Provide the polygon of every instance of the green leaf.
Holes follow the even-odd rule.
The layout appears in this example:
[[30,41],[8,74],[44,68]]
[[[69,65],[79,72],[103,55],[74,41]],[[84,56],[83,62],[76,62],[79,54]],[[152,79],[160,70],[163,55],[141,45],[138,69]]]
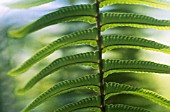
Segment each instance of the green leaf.
[[[67,21],[73,20],[79,18],[77,19],[81,19],[82,16],[83,17],[93,17],[95,18],[96,10],[96,5],[94,4],[85,4],[83,5],[79,5],[69,6],[62,8],[61,8],[58,10],[48,14],[33,22],[19,29],[10,31],[9,34],[10,35],[13,37],[19,38],[22,37],[26,36],[28,34],[41,29],[48,26]],[[82,18],[84,21],[86,19]],[[88,19],[89,22],[89,18]]]
[[90,108],[94,107],[99,108],[100,104],[100,97],[90,97],[85,99],[84,99],[74,103],[68,104],[54,111],[55,112],[71,112],[72,111],[81,109],[86,108]]
[[30,8],[28,7],[38,6],[52,1],[56,1],[54,0],[16,0],[14,1],[13,1],[9,3],[5,3],[4,5],[5,5],[12,8]]
[[[72,112],[101,112],[101,109],[98,107],[86,107],[84,108],[71,111]],[[67,112],[67,111],[66,110],[66,112]]]
[[151,50],[165,53],[170,54],[170,46],[164,45],[160,43],[157,43],[157,42],[142,38],[130,36],[120,35],[104,35],[103,37],[102,35],[103,42],[102,40],[103,52],[104,52],[108,50],[114,49],[117,48],[127,48],[142,49]]
[[[83,87],[94,86],[98,86],[99,84],[99,76],[98,74],[96,75],[90,75],[78,78],[79,79],[69,80],[63,81],[56,84],[52,87],[33,100],[26,108],[24,108],[23,112],[25,112],[29,111],[33,109],[44,102],[48,99],[54,96],[68,92],[73,90],[80,89],[85,88]],[[25,92],[25,90],[21,90],[20,92]]]
[[105,77],[106,77],[110,74],[114,73],[115,72],[130,72],[145,73],[161,73],[170,74],[170,66],[166,65],[153,62],[149,61],[132,60],[131,60],[103,60],[103,68],[105,69],[103,69],[105,73]]
[[[92,111],[92,112],[101,112],[101,109],[97,107],[92,107],[90,108],[89,106],[86,110],[90,110],[90,112]],[[89,111],[88,112],[89,112]]]
[[57,22],[60,23],[68,22],[75,21],[79,21],[82,22],[80,21],[85,22],[92,24],[96,23],[96,18],[90,16],[86,16],[78,17],[74,16],[76,17],[71,17],[63,19]]
[[100,6],[101,8],[105,6],[116,4],[134,4],[141,5],[145,5],[157,8],[170,9],[170,2],[166,0],[102,0],[102,3],[101,1]]
[[108,12],[104,12],[106,13],[101,13],[101,19],[102,31],[103,31],[109,28],[114,28],[120,26],[127,26],[139,28],[152,28],[162,30],[169,30],[170,28],[170,20],[163,20],[155,19],[155,18],[143,15],[131,13],[122,13]]
[[114,104],[108,104],[110,105],[106,105],[106,112],[151,112],[151,111],[144,109],[145,108],[131,106],[122,104],[118,104],[112,105]]
[[111,96],[121,94],[128,94],[137,95],[143,97],[156,103],[160,105],[170,109],[170,101],[165,98],[162,96],[152,91],[146,89],[134,87],[129,85],[121,84],[113,82],[108,82],[110,83],[105,83],[105,86],[106,90],[105,88],[106,95],[106,99],[110,97]]
[[23,91],[27,91],[33,87],[34,85],[47,76],[52,73],[58,70],[59,69],[60,69],[67,66],[73,65],[77,63],[96,63],[97,65],[98,57],[98,53],[97,51],[95,52],[90,52],[78,54],[74,55],[61,58],[57,59],[50,64],[39,72],[36,76],[33,77],[25,86],[22,90]]
[[68,35],[66,35],[51,43],[41,49],[35,54],[27,60],[21,65],[14,69],[9,72],[8,74],[12,75],[15,74],[20,74],[24,72],[25,72],[36,63],[40,61],[42,59],[48,56],[58,49],[61,48],[72,45],[79,43],[79,44],[83,44],[85,42],[96,43],[95,40],[97,36],[97,29],[95,28],[91,29],[89,29],[76,32],[72,33]]

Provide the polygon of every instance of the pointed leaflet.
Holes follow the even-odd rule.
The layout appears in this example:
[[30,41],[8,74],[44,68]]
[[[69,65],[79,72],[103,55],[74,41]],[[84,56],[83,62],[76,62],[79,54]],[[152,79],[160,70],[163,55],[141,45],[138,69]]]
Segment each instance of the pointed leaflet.
[[170,28],[170,20],[163,20],[155,19],[155,18],[143,15],[131,13],[122,13],[108,12],[104,12],[106,13],[101,13],[101,19],[102,31],[103,31],[109,28],[112,28],[120,26],[127,26],[141,28],[151,28],[163,30],[169,30]]
[[141,73],[145,72],[152,73],[163,73],[170,74],[170,66],[162,64],[156,63],[149,61],[132,60],[131,60],[103,60],[103,68],[105,69],[103,69],[105,73],[105,77],[108,77],[106,76],[115,72],[137,72]]
[[100,97],[89,97],[91,98],[87,98],[74,103],[69,104],[62,107],[54,111],[55,112],[72,112],[72,111],[81,109],[86,108],[92,108],[93,107],[100,108],[100,104],[101,100],[100,102]]
[[91,29],[89,29],[76,32],[72,33],[68,35],[66,35],[51,43],[41,49],[35,54],[21,65],[18,67],[10,71],[11,72],[7,73],[11,75],[20,74],[26,71],[32,66],[39,61],[44,58],[51,54],[58,49],[61,48],[77,43],[77,42],[82,43],[84,42],[82,41],[88,42],[95,43],[95,41],[97,34],[97,29],[95,28]]
[[52,87],[33,100],[23,111],[24,112],[25,112],[29,111],[33,109],[44,102],[48,99],[54,96],[64,93],[77,89],[80,89],[86,86],[98,86],[99,84],[99,76],[98,74],[96,75],[90,75],[78,78],[79,79],[69,80],[63,81],[56,84]]
[[90,52],[78,54],[74,55],[61,58],[57,59],[50,64],[39,72],[39,73],[30,80],[25,86],[22,90],[23,91],[27,91],[33,87],[34,85],[47,76],[52,73],[56,71],[61,68],[72,65],[79,63],[83,64],[84,63],[96,63],[97,65],[98,57],[98,51],[94,52]]
[[64,21],[69,21],[70,19],[70,18],[74,20],[73,18],[75,18],[75,19],[80,17],[87,16],[94,17],[96,13],[96,7],[95,9],[96,5],[94,4],[85,4],[83,5],[78,5],[70,6],[62,8],[61,8],[58,10],[48,14],[33,22],[17,30],[10,31],[9,34],[10,35],[14,37],[22,37],[27,35],[28,34],[43,28],[48,26],[51,25],[52,25],[63,22]]
[[130,36],[120,35],[104,35],[103,37],[102,35],[103,42],[102,40],[103,52],[104,52],[108,50],[110,50],[116,48],[130,48],[141,49],[152,50],[166,53],[170,54],[170,46],[164,45],[150,40],[142,38]]
[[43,4],[53,1],[56,1],[54,0],[16,0],[9,3],[8,1],[8,3],[4,3],[4,5],[14,8],[27,8],[40,5]]
[[129,85],[121,84],[113,82],[108,82],[110,83],[105,83],[106,93],[106,99],[110,97],[111,96],[121,94],[128,94],[137,95],[143,97],[156,103],[170,109],[170,101],[165,98],[162,96],[152,91],[141,88],[137,88]]
[[116,105],[111,104],[107,105],[109,104],[106,104],[106,112],[152,112],[143,108],[131,106],[122,104],[114,104]]
[[102,7],[115,4],[136,4],[143,5],[141,4],[145,5],[157,8],[170,9],[170,2],[166,0],[102,0],[101,4],[100,2],[100,7]]

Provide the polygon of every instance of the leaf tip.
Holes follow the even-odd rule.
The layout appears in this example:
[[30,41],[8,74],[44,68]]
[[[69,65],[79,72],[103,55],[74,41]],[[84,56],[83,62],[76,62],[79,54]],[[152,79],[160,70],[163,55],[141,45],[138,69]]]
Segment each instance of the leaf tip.
[[18,69],[13,69],[7,73],[8,75],[12,76],[16,76],[21,74],[25,71],[21,71]]
[[163,52],[170,54],[170,47],[168,48],[162,49]]
[[9,31],[8,35],[13,38],[19,38],[24,37],[24,34],[19,30],[13,30]]
[[26,90],[24,89],[17,89],[16,92],[16,94],[20,95],[24,95],[22,94],[26,93]]
[[7,73],[7,74],[11,76],[17,75],[16,71],[14,69],[10,71]]

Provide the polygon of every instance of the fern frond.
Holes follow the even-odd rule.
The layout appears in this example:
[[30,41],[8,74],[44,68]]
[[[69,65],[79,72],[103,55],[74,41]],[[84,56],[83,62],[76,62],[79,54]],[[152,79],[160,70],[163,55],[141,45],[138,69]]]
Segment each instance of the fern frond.
[[153,28],[162,30],[166,30],[170,29],[170,20],[163,20],[155,19],[155,18],[143,15],[131,13],[122,13],[108,12],[104,12],[106,13],[101,13],[101,24],[103,27],[102,26],[102,31],[103,31],[109,28],[112,28],[120,26],[127,26],[141,28]]
[[[90,75],[78,78],[79,79],[69,80],[63,81],[56,84],[52,87],[33,100],[24,110],[24,112],[25,112],[29,111],[33,109],[44,102],[48,99],[54,96],[68,92],[73,90],[80,89],[90,86],[98,86],[99,84],[99,76],[98,74],[96,75]],[[22,91],[18,91],[24,93],[26,91],[24,90],[20,90]]]
[[151,112],[151,111],[144,109],[145,108],[131,106],[122,104],[118,104],[112,105],[114,104],[110,104],[108,105],[107,103],[106,108],[106,112]]
[[37,83],[44,78],[50,74],[56,71],[61,68],[71,65],[73,65],[77,63],[96,63],[97,65],[98,57],[98,53],[97,51],[95,52],[90,52],[78,54],[74,55],[61,58],[57,59],[54,61],[49,65],[42,70],[28,82],[22,90],[25,91],[29,90],[30,89]]
[[90,108],[95,107],[96,108],[100,108],[100,97],[89,97],[91,98],[87,98],[74,103],[69,104],[62,107],[54,111],[55,112],[71,112],[72,111],[81,109],[86,108]]
[[102,2],[100,4],[101,9],[102,7],[111,5],[116,4],[130,4],[145,5],[150,6],[156,8],[170,9],[170,2],[169,2],[166,0],[102,0]]
[[106,92],[107,96],[106,94],[106,99],[110,97],[111,96],[121,94],[128,94],[137,95],[143,97],[156,103],[160,105],[170,109],[170,101],[165,98],[162,96],[152,91],[146,89],[134,87],[129,85],[121,84],[113,82],[108,82],[110,83],[105,83]]
[[95,43],[94,39],[95,41],[97,34],[97,29],[95,28],[92,29],[89,29],[76,32],[72,33],[68,35],[66,35],[51,43],[41,49],[35,54],[26,61],[23,64],[16,68],[10,71],[8,74],[12,75],[13,74],[20,74],[28,70],[29,68],[42,59],[48,56],[58,49],[61,48],[72,45],[79,43],[88,42],[93,43],[91,42]]
[[116,48],[127,48],[142,49],[157,51],[165,53],[170,54],[170,46],[165,45],[158,43],[157,42],[142,38],[130,36],[120,35],[104,35],[103,37],[102,35],[103,42],[102,40],[103,52],[104,52],[108,50],[110,50]]
[[40,5],[53,1],[55,0],[18,0],[16,1],[4,4],[5,5],[12,8],[27,8]]
[[103,66],[105,73],[105,77],[106,77],[110,74],[114,73],[115,72],[131,72],[144,73],[148,72],[149,73],[161,73],[170,74],[170,66],[166,65],[153,62],[149,61],[133,60],[103,60]]
[[[31,23],[19,29],[10,31],[9,34],[10,35],[17,38],[26,36],[28,34],[43,28],[48,26],[51,25],[59,23],[66,21],[73,20],[80,17],[87,16],[94,17],[96,13],[96,5],[94,4],[86,4],[82,5],[78,5],[70,6],[62,8],[61,8],[58,10],[54,12],[48,14],[42,17],[34,22]],[[84,17],[83,20],[85,20]]]

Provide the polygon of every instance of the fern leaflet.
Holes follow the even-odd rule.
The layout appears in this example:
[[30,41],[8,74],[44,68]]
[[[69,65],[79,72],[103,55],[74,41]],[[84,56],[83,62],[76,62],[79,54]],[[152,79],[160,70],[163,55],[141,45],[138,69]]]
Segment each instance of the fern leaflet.
[[115,4],[137,4],[141,5],[141,4],[157,8],[170,9],[170,2],[169,2],[166,0],[102,0],[102,3],[101,1],[100,7],[102,7]]
[[155,18],[143,15],[130,13],[122,13],[108,12],[104,12],[106,13],[101,13],[101,24],[103,27],[102,26],[102,31],[103,31],[109,28],[114,28],[120,26],[127,26],[141,28],[152,28],[164,30],[169,30],[170,28],[170,21],[168,20],[163,20],[155,19]]
[[108,104],[110,105],[106,105],[106,112],[151,112],[151,111],[138,107],[131,106],[122,104],[118,104],[112,105],[114,104]]
[[[99,75],[90,75],[82,77],[81,77],[77,79],[72,80],[68,80],[60,82],[56,84],[52,87],[43,93],[30,103],[24,110],[24,112],[28,111],[33,109],[53,96],[54,96],[64,93],[77,89],[82,89],[83,87],[94,86],[98,86],[99,84],[98,79],[99,81]],[[23,92],[21,93],[25,92],[25,90],[21,90],[18,92]]]
[[128,48],[143,49],[157,51],[166,53],[170,54],[170,46],[164,45],[150,40],[142,38],[130,36],[120,35],[106,35],[102,36],[102,42],[103,52],[116,48]]
[[[51,25],[52,25],[66,21],[69,21],[71,17],[71,20],[73,20],[77,18],[77,17],[88,16],[94,17],[95,15],[95,10],[96,8],[94,4],[92,5],[86,4],[88,5],[84,4],[86,5],[80,5],[70,6],[62,8],[61,8],[58,10],[54,12],[48,14],[42,17],[34,22],[33,22],[30,24],[17,30],[13,30],[9,32],[9,36],[10,35],[13,37],[17,37],[17,38],[26,36],[28,34],[43,28],[48,26]],[[63,14],[64,12],[64,16]]]
[[148,25],[163,26],[170,26],[170,20],[159,20],[152,17],[147,16],[138,14],[130,13],[122,13],[108,12],[104,12],[106,13],[101,13],[101,18],[102,18],[101,22],[102,26],[103,24],[116,23],[123,23],[121,24],[125,23],[126,25],[126,23],[133,24],[141,24]]
[[98,56],[97,58],[98,53],[97,51],[95,52],[91,52],[83,53],[75,55],[65,57],[58,59],[57,59],[54,61],[49,65],[42,70],[28,82],[22,90],[22,91],[26,91],[30,89],[38,82],[50,74],[56,71],[61,68],[71,65],[73,65],[77,63],[96,63],[97,65]]
[[95,28],[91,29],[89,29],[76,32],[72,33],[68,35],[66,35],[53,42],[39,50],[38,52],[26,61],[23,64],[16,68],[10,71],[8,74],[12,75],[15,74],[20,74],[28,70],[29,68],[42,59],[46,57],[58,49],[61,48],[68,46],[73,45],[78,43],[83,44],[82,42],[87,42],[87,41],[91,43],[93,43],[93,45],[97,42],[93,41],[96,39],[97,31],[97,29]]
[[84,108],[93,108],[91,107],[99,108],[100,104],[100,98],[98,97],[89,97],[91,98],[87,98],[74,103],[69,104],[62,107],[54,111],[55,112],[70,112],[76,110],[78,110]]
[[128,94],[137,95],[143,97],[156,103],[170,109],[170,101],[165,98],[162,96],[152,91],[141,88],[139,88],[123,84],[121,84],[113,82],[108,82],[110,83],[105,83],[106,90],[106,94],[107,94],[105,98],[107,99],[108,98],[111,96],[121,94]]
[[105,73],[105,77],[106,77],[110,74],[114,73],[115,72],[131,72],[144,73],[148,72],[149,73],[161,73],[170,74],[170,66],[156,63],[149,61],[132,60],[103,60],[104,62],[103,61],[103,66]]

